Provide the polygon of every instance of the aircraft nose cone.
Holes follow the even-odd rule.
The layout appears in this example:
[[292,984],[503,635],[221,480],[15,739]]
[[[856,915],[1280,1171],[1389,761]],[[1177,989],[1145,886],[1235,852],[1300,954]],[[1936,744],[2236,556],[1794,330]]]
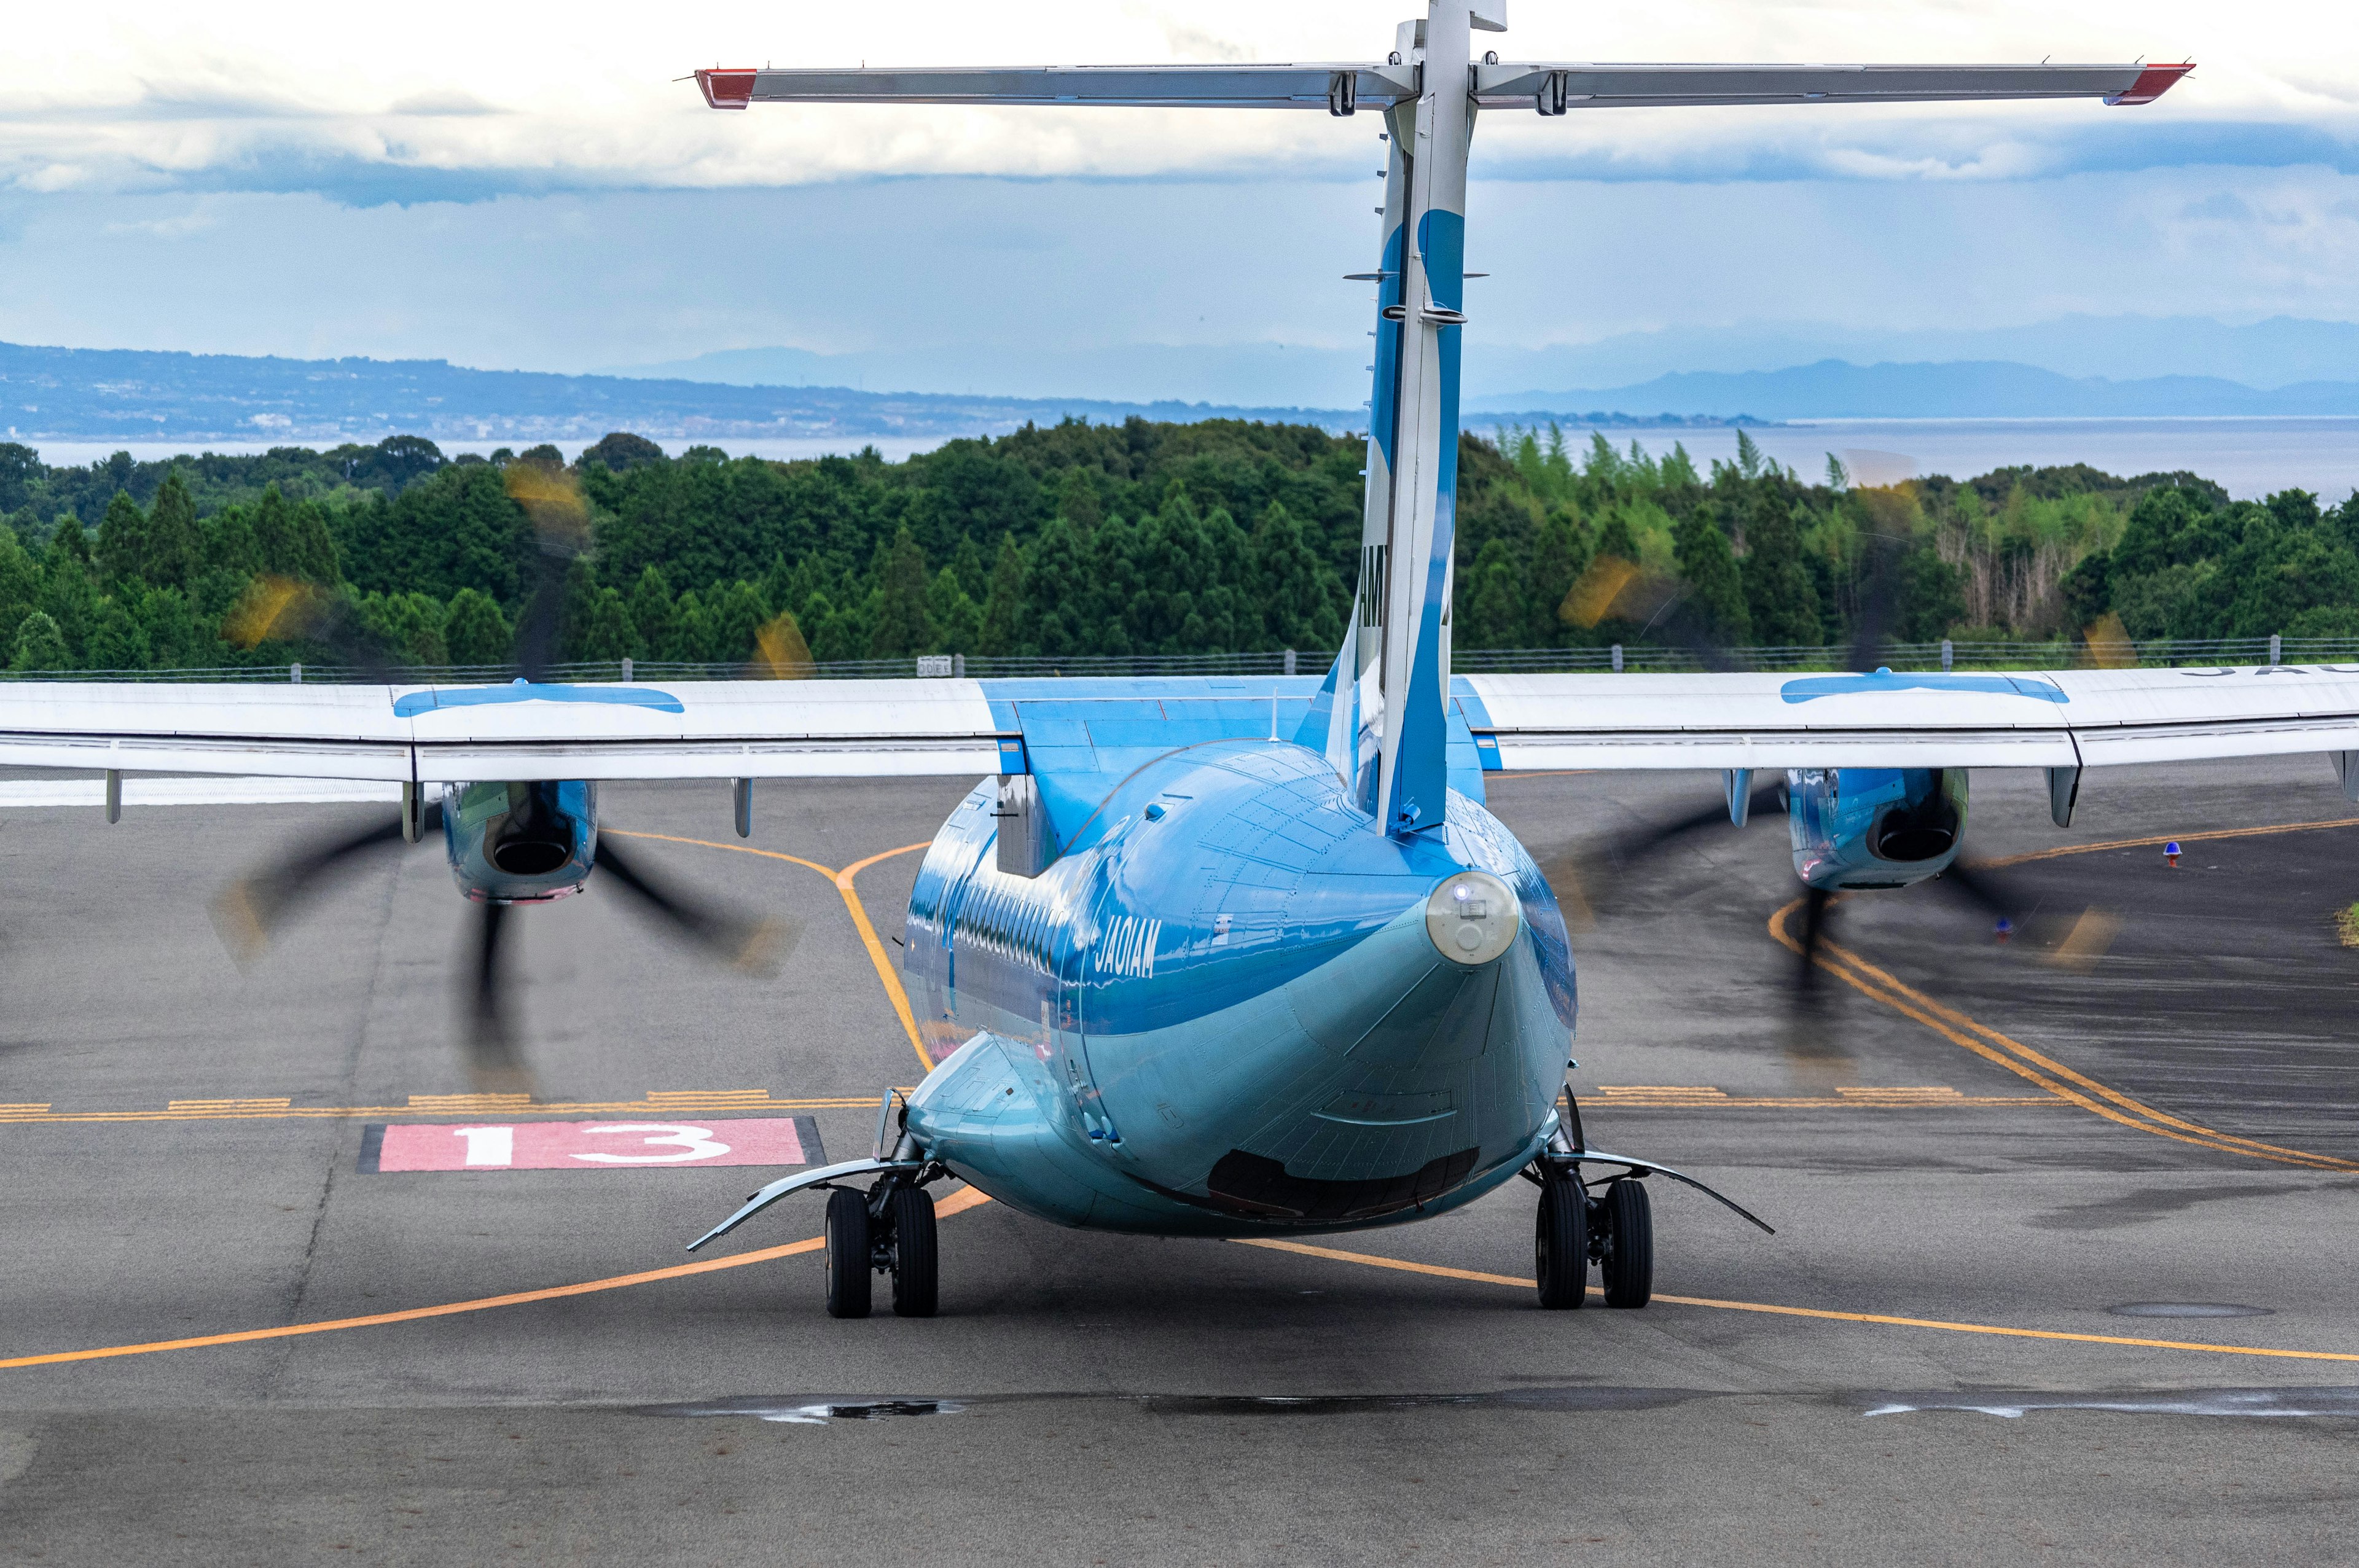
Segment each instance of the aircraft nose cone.
[[1479,871],[1462,871],[1440,881],[1429,896],[1426,913],[1427,932],[1434,947],[1443,957],[1466,968],[1477,968],[1495,961],[1508,950],[1521,929],[1520,903],[1512,889],[1499,878]]

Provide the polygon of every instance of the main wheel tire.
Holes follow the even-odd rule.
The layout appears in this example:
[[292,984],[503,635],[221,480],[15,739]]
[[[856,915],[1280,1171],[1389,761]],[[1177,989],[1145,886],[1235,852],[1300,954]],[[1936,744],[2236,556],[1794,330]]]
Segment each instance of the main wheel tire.
[[1610,1184],[1601,1206],[1605,1229],[1601,1271],[1605,1304],[1612,1308],[1633,1309],[1647,1306],[1651,1297],[1653,1258],[1650,1201],[1642,1182],[1625,1178]]
[[893,1246],[892,1303],[895,1314],[907,1317],[929,1317],[937,1312],[939,1269],[935,1207],[930,1195],[913,1187],[896,1187],[886,1201]]
[[830,1193],[825,1219],[826,1311],[835,1318],[865,1318],[871,1311],[872,1230],[866,1199],[856,1192],[840,1188]]
[[1589,1255],[1586,1220],[1587,1200],[1579,1182],[1571,1176],[1549,1173],[1543,1182],[1536,1225],[1536,1268],[1539,1300],[1543,1309],[1577,1309],[1585,1304]]

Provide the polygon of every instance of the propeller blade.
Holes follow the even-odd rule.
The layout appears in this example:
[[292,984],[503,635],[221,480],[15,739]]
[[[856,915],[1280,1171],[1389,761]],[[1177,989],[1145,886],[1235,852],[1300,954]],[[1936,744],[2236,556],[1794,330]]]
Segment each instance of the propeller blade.
[[[402,825],[397,822],[317,842],[276,867],[234,883],[214,901],[211,910],[220,939],[239,964],[250,963],[266,947],[270,936],[293,911],[320,891],[330,875],[343,869],[353,858],[403,841]],[[438,801],[426,806],[426,821],[430,830],[440,831],[441,806]]]
[[314,585],[277,577],[257,578],[231,611],[222,629],[225,638],[237,646],[250,648],[266,639],[304,640],[325,647],[336,662],[357,671],[371,684],[402,684],[411,673],[385,641],[361,621],[348,600],[328,595]]
[[1806,998],[1817,991],[1819,967],[1816,960],[1817,951],[1824,935],[1827,911],[1832,901],[1828,891],[1813,885],[1806,888],[1801,938],[1800,966],[1796,981],[1797,990]]
[[2019,925],[2034,902],[2024,898],[2010,886],[1961,861],[1954,861],[1935,881],[1934,885],[1979,907],[1995,919],[2005,919]]
[[664,889],[636,868],[608,838],[601,838],[595,849],[594,866],[648,911],[728,962],[756,974],[770,975],[793,948],[800,936],[799,925],[771,919],[750,920]]
[[[1611,899],[1615,884],[1641,864],[1689,836],[1714,827],[1732,827],[1725,803],[1642,827],[1633,837],[1605,838],[1568,846],[1542,865],[1543,873],[1564,903],[1568,891],[1579,901],[1584,917],[1590,913],[1593,886],[1599,896]],[[1783,779],[1756,786],[1749,797],[1748,822],[1786,812]]]
[[478,1093],[532,1093],[532,1080],[516,1048],[509,1027],[499,961],[500,940],[508,906],[488,900],[480,906],[482,913],[478,927],[475,982],[471,1002],[467,1047],[471,1079]]
[[1854,673],[1871,673],[1886,664],[1885,648],[1897,618],[1899,589],[1897,553],[1885,540],[1870,538],[1867,555],[1867,574],[1863,598],[1854,623],[1854,639],[1848,656],[1849,666]]
[[572,560],[588,543],[588,511],[576,480],[567,472],[537,462],[511,463],[503,474],[506,492],[525,509],[536,533],[532,592],[519,621],[516,647],[519,674],[529,682],[542,682],[555,661],[566,581]]

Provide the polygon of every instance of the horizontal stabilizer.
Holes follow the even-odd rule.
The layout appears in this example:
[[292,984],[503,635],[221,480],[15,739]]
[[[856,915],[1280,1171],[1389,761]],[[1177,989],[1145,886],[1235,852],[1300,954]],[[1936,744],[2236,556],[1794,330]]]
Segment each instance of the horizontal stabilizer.
[[980,105],[1071,105],[1314,109],[1344,114],[1363,106],[1378,110],[1417,96],[1417,67],[1345,63],[1199,64],[1015,68],[865,68],[852,70],[701,69],[695,74],[709,105],[741,110],[752,103],[934,103]]
[[2120,105],[2150,103],[2193,68],[2193,64],[1874,65],[1510,63],[1475,65],[1473,97],[1485,107],[1538,107],[1545,115],[1572,108],[1696,105],[1760,105],[1814,103],[1962,102],[2094,98]]

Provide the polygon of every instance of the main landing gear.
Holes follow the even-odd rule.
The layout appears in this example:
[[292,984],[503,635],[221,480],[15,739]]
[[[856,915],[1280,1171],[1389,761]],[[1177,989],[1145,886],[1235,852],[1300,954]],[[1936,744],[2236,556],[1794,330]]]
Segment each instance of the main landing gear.
[[[1560,1101],[1560,1119],[1545,1150],[1522,1173],[1540,1188],[1535,1238],[1537,1283],[1541,1306],[1551,1310],[1579,1309],[1588,1299],[1590,1265],[1597,1264],[1604,1305],[1619,1309],[1643,1308],[1652,1295],[1654,1249],[1650,1198],[1641,1178],[1655,1173],[1699,1189],[1768,1234],[1776,1234],[1769,1225],[1701,1183],[1667,1167],[1589,1149],[1582,1136],[1577,1106],[1569,1094]],[[1585,1180],[1581,1168],[1587,1162],[1624,1167],[1610,1176]]]
[[889,1180],[870,1195],[840,1186],[829,1193],[825,1228],[826,1311],[837,1318],[863,1318],[871,1313],[873,1275],[883,1273],[890,1276],[892,1307],[897,1316],[925,1317],[935,1315],[938,1305],[939,1260],[935,1210],[931,1196],[920,1188]]
[[1621,1310],[1645,1307],[1652,1296],[1653,1247],[1650,1205],[1645,1187],[1634,1174],[1604,1182],[1603,1197],[1592,1198],[1575,1168],[1543,1169],[1536,1223],[1536,1271],[1540,1304],[1548,1309],[1578,1309],[1586,1303],[1590,1264],[1598,1264],[1605,1305]]

